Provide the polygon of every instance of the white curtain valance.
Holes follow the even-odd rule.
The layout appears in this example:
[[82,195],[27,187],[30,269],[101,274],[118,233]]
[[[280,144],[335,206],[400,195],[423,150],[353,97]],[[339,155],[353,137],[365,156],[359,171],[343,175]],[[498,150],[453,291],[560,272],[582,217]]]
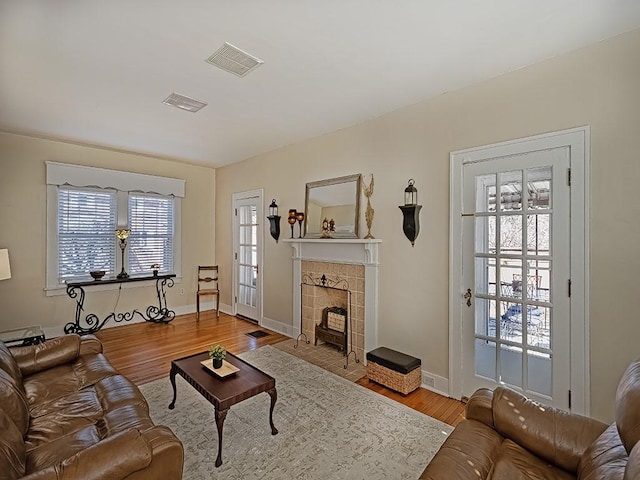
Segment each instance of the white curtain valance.
[[185,194],[185,180],[135,173],[61,163],[46,161],[46,168],[47,185],[69,185],[79,187],[86,187],[93,186],[103,188],[111,188],[121,191],[132,191],[165,195],[171,195],[182,198]]

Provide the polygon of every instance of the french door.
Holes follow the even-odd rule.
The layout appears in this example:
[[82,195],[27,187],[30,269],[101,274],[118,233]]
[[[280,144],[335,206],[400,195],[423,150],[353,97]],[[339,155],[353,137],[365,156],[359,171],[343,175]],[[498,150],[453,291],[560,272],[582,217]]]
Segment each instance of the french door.
[[[588,411],[585,357],[585,314],[572,296],[572,281],[578,279],[579,295],[584,295],[586,255],[579,266],[580,256],[571,250],[581,250],[579,238],[584,239],[584,233],[575,229],[572,187],[571,183],[572,161],[576,154],[571,145],[553,138],[526,146],[520,141],[511,146],[482,147],[472,154],[452,154],[452,214],[459,219],[452,218],[452,281],[459,282],[460,295],[451,291],[451,381],[455,396],[468,397],[478,388],[506,385],[539,402],[582,413]],[[577,409],[572,403],[572,388],[578,386],[580,397]],[[584,214],[584,204],[575,209],[579,217]],[[453,205],[456,194],[460,195],[460,205]],[[457,186],[454,180],[455,170],[459,176]]]
[[234,194],[234,291],[235,313],[255,321],[260,322],[260,311],[262,292],[260,269],[261,269],[261,234],[260,221],[262,217],[262,199],[261,192],[246,192],[241,194]]

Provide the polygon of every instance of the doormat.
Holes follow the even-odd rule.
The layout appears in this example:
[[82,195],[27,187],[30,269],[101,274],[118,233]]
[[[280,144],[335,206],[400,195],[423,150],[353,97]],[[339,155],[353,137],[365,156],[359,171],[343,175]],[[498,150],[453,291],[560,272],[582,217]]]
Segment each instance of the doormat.
[[246,334],[255,338],[261,338],[269,335],[270,334],[264,331],[259,330],[255,331],[249,332]]

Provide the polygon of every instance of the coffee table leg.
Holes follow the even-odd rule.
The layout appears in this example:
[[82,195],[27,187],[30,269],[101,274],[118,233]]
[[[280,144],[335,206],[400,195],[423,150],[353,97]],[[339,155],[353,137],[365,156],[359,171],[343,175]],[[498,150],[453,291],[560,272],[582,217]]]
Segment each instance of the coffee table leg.
[[215,464],[216,467],[219,467],[222,463],[221,455],[222,449],[222,440],[223,424],[229,409],[219,411],[216,407],[215,411],[217,431],[218,431],[218,438],[219,442],[218,449],[218,455]]
[[176,396],[177,392],[176,391],[176,381],[175,383],[176,372],[172,369],[170,373],[170,379],[173,389],[173,398],[168,408],[172,410],[175,406]]
[[277,399],[277,392],[275,388],[274,388],[266,392],[269,394],[271,398],[270,409],[270,416],[269,418],[270,424],[272,431],[272,435],[274,435],[278,434],[278,431],[274,425],[273,420],[273,412]]

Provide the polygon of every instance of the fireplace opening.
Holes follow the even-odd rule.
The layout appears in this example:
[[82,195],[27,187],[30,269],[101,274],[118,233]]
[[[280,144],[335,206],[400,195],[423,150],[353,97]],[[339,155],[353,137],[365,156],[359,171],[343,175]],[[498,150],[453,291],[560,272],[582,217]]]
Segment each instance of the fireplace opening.
[[314,345],[317,345],[318,340],[325,341],[323,342],[336,346],[345,356],[347,352],[348,314],[346,309],[337,306],[325,307],[322,311],[321,323],[315,325],[315,336]]

